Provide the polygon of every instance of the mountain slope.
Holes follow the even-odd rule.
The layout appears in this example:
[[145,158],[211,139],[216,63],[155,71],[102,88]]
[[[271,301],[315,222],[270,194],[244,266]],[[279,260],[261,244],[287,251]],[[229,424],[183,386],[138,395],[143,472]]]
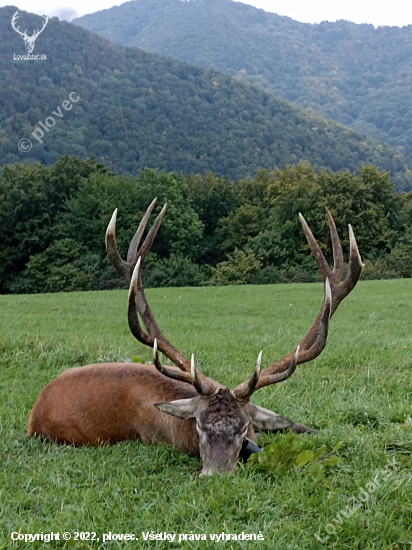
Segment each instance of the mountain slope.
[[[391,170],[398,189],[412,189],[412,177],[402,155],[337,123],[313,116],[264,91],[209,69],[204,69],[136,49],[117,46],[77,26],[52,18],[37,41],[34,54],[47,54],[47,61],[15,61],[13,55],[24,53],[23,40],[9,25],[16,7],[0,8],[0,73],[1,91],[0,114],[0,158],[2,163],[26,160],[52,164],[59,154],[73,154],[82,157],[94,154],[114,171],[134,174],[145,166],[177,171],[200,172],[211,170],[218,175],[227,175],[233,179],[254,174],[258,168],[270,169],[303,160],[335,170],[355,170],[366,164],[375,164],[380,169]],[[50,115],[58,121],[44,136],[42,145],[30,135]],[[72,91],[79,99],[62,117],[53,114]],[[40,17],[20,12],[22,28],[37,28]],[[16,148],[20,138],[31,138],[34,147],[24,154]]]
[[371,25],[361,25],[343,21],[313,25],[302,23],[231,0],[137,0],[76,19],[74,22],[119,44],[139,47],[145,50],[168,55],[191,63],[214,68],[261,86],[285,99],[365,133],[393,147],[403,147],[408,155],[412,150],[412,26],[375,28]]

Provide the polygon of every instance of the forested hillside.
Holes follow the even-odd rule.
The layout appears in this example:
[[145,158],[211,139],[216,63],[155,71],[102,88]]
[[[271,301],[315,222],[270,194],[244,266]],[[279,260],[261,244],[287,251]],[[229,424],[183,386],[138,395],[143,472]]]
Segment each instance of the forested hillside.
[[319,280],[318,270],[309,250],[298,216],[302,211],[329,261],[333,258],[324,207],[329,208],[334,216],[346,258],[349,252],[348,223],[353,225],[359,248],[365,263],[364,278],[389,278],[412,277],[412,194],[395,194],[388,173],[378,172],[374,166],[364,166],[357,175],[344,171],[328,173],[305,164],[272,173],[261,170],[251,178],[231,182],[223,177],[176,174],[147,168],[136,177],[114,175],[92,158],[86,160],[65,156],[49,167],[17,163],[3,166],[0,181],[0,293],[21,293],[108,289],[124,286],[124,282],[110,265],[105,253],[104,234],[114,208],[118,207],[117,240],[120,252],[124,255],[133,234],[152,198],[159,197],[151,220],[167,201],[167,212],[144,267],[145,286],[181,286],[307,282]]
[[[12,29],[10,22],[17,7],[0,8],[0,73],[1,91],[0,114],[0,156],[2,164],[18,161],[39,161],[46,165],[54,164],[58,154],[72,154],[83,158],[93,154],[115,172],[137,175],[139,169],[147,167],[191,173],[201,173],[210,170],[217,176],[227,176],[232,179],[253,175],[259,168],[272,169],[303,160],[333,170],[356,170],[367,164],[373,164],[382,170],[390,170],[398,190],[412,189],[412,175],[402,154],[334,122],[311,115],[261,89],[212,70],[200,68],[133,48],[123,48],[72,24],[52,18],[37,41],[35,53],[48,55],[45,61],[14,61],[14,54],[25,54],[23,39]],[[39,143],[30,133],[50,116],[55,117],[56,122]],[[28,29],[40,27],[42,19],[20,11],[19,24]],[[21,138],[30,138],[34,147],[28,152],[19,152],[17,145]],[[62,102],[68,101],[71,91],[79,98],[68,111],[62,110]],[[52,115],[60,108],[64,116]]]
[[119,44],[139,47],[145,50],[168,55],[191,63],[214,68],[261,86],[281,97],[367,134],[393,147],[403,147],[408,155],[412,149],[412,26],[375,28],[371,25],[361,25],[342,20],[333,23],[325,22],[314,25],[302,23],[231,0],[137,0],[79,18],[74,22]]

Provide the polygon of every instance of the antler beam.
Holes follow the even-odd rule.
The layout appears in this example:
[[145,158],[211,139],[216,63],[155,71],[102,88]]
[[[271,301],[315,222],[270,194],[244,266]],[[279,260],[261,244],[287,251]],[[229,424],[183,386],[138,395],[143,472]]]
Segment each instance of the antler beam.
[[[141,260],[140,256],[134,270],[129,290],[128,303],[128,320],[130,329],[133,335],[142,343],[150,347],[154,347],[155,338],[156,339],[158,348],[183,371],[190,372],[190,361],[174,347],[163,335],[153,317],[144,294],[141,277]],[[139,313],[147,330],[146,334],[142,329],[139,322],[138,313]]]
[[[141,258],[139,256],[132,278],[129,291],[128,304],[128,320],[130,329],[132,333],[140,342],[153,348],[153,357],[156,368],[164,375],[180,381],[192,384],[201,396],[206,397],[212,396],[222,386],[216,382],[202,374],[195,366],[193,354],[190,363],[185,356],[178,351],[163,335],[158,328],[155,335],[145,333],[140,326],[136,304],[139,300],[137,293],[138,289],[137,283],[140,273]],[[158,355],[158,348],[171,360],[179,367],[180,371],[171,367],[163,366]],[[144,318],[142,317],[144,323],[146,324]]]

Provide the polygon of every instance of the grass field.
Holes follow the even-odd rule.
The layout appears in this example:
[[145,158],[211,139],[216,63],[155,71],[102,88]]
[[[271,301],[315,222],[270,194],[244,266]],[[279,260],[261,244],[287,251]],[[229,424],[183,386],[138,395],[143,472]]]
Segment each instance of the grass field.
[[[128,442],[104,448],[76,448],[26,439],[25,433],[29,411],[42,387],[65,369],[97,361],[101,357],[117,360],[137,355],[150,362],[151,353],[129,334],[126,316],[126,291],[23,296],[0,296],[0,548],[62,548],[67,542],[11,542],[10,533],[96,532],[101,541],[71,543],[71,548],[223,548],[318,549],[409,549],[412,545],[412,280],[361,282],[339,308],[331,322],[328,343],[322,355],[311,363],[299,366],[292,378],[283,383],[258,391],[252,401],[319,430],[317,435],[303,436],[316,448],[324,444],[330,449],[341,440],[340,464],[316,479],[303,470],[293,470],[282,476],[240,465],[234,476],[199,479],[200,461],[182,454],[165,445],[147,446],[138,442]],[[251,376],[259,350],[263,348],[263,363],[267,364],[292,349],[310,326],[322,302],[322,286],[317,284],[169,289],[147,290],[148,300],[165,335],[187,356],[194,351],[199,369],[230,387]],[[381,484],[352,515],[333,521],[350,500],[377,477]],[[207,534],[208,541],[143,541],[141,532]],[[263,533],[264,541],[211,542],[208,535],[222,533]],[[102,533],[136,533],[140,541],[102,543]],[[326,539],[325,525],[337,526],[322,545],[313,535]],[[390,478],[384,483],[383,469],[391,462]]]

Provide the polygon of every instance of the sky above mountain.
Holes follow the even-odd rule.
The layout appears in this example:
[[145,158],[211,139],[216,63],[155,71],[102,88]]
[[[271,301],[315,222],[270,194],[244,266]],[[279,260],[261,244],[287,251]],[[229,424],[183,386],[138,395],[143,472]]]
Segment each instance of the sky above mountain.
[[[266,11],[288,16],[298,21],[312,23],[318,23],[325,20],[332,21],[343,19],[358,23],[368,23],[377,26],[383,25],[396,26],[404,26],[412,23],[412,4],[403,0],[393,0],[389,2],[376,2],[376,0],[348,0],[341,2],[326,0],[251,0],[243,2],[265,10]],[[68,20],[124,3],[122,1],[110,0],[20,0],[17,4],[20,9],[39,14],[46,14],[50,16],[57,16],[61,19]],[[0,8],[11,4],[10,0],[0,0]]]

